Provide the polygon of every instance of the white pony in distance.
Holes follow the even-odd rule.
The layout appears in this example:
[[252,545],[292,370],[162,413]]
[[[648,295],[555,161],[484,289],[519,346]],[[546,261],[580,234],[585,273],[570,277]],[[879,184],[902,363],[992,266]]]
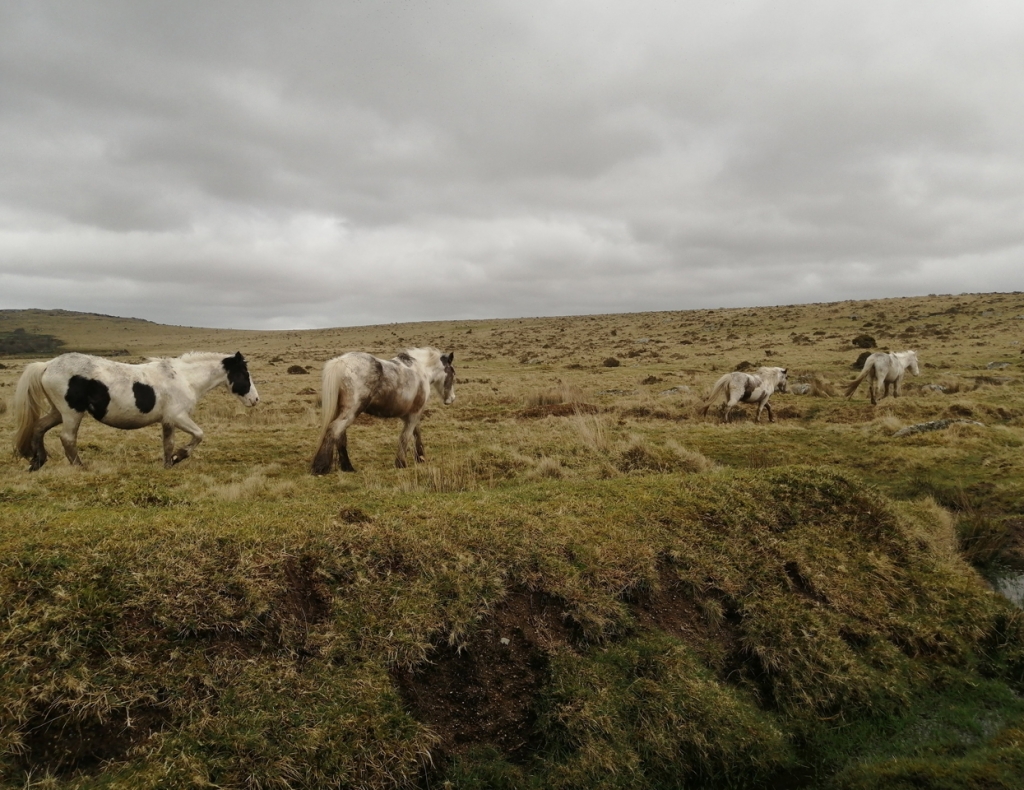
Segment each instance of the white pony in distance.
[[862,371],[856,379],[848,385],[845,393],[847,397],[851,397],[864,379],[868,379],[871,402],[874,406],[878,400],[887,396],[891,385],[893,398],[899,397],[906,371],[910,370],[915,376],[919,375],[918,359],[915,351],[908,350],[894,353],[881,352],[871,354],[865,361]]
[[706,416],[711,406],[724,394],[725,398],[723,421],[728,422],[731,410],[739,403],[756,403],[758,407],[755,416],[755,422],[759,421],[762,410],[767,410],[769,421],[774,422],[774,417],[768,400],[775,391],[786,393],[788,369],[779,367],[759,367],[755,375],[737,371],[726,374],[719,378],[703,408],[702,415]]

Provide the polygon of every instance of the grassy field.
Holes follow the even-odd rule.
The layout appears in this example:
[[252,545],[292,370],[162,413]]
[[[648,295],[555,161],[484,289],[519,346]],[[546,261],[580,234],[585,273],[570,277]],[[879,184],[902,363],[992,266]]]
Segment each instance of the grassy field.
[[[318,787],[357,788],[1018,787],[1024,766],[1024,618],[985,581],[1024,566],[1024,294],[978,294],[778,307],[555,318],[438,322],[308,331],[248,332],[162,326],[144,321],[53,311],[0,311],[0,412],[0,434],[14,434],[8,402],[25,363],[71,349],[133,361],[196,350],[243,351],[262,400],[249,411],[222,389],[211,393],[194,412],[207,437],[192,459],[164,471],[159,428],[123,433],[86,420],[78,437],[84,468],[69,468],[52,431],[48,465],[31,475],[26,460],[0,454],[0,786],[21,788]],[[455,352],[457,401],[447,408],[434,401],[422,426],[428,463],[401,471],[392,466],[400,423],[361,417],[348,433],[355,473],[314,477],[307,472],[319,432],[319,372],[325,360],[351,349],[385,355],[423,344]],[[788,366],[792,392],[772,397],[778,422],[753,424],[751,407],[739,407],[728,425],[699,411],[716,377],[745,364]],[[880,349],[918,351],[922,375],[908,378],[902,398],[871,405],[865,388],[844,399],[865,335]],[[901,429],[931,423],[935,429],[895,436]]]

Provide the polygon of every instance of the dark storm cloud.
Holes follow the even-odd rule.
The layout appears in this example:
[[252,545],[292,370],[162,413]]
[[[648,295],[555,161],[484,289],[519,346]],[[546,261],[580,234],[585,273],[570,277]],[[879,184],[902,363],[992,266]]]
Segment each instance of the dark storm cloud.
[[554,314],[777,303],[970,290],[1012,290],[1024,287],[1024,114],[1017,96],[1024,71],[1024,12],[1011,3],[930,4],[470,2],[292,3],[13,2],[0,6],[0,307],[65,307],[207,326],[314,326],[439,318]]

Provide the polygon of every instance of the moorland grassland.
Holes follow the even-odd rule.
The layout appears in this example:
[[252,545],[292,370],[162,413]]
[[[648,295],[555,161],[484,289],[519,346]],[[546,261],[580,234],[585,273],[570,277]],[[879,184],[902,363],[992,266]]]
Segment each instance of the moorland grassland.
[[[208,394],[193,415],[207,437],[192,459],[163,470],[159,428],[120,432],[86,420],[78,437],[84,468],[70,468],[52,431],[49,463],[33,474],[24,459],[0,453],[0,786],[24,788],[346,788],[1019,787],[1024,767],[1024,618],[989,583],[1021,566],[1024,516],[1024,293],[922,297],[794,306],[512,320],[455,321],[280,332],[209,330],[58,311],[0,311],[0,434],[13,436],[10,396],[26,363],[74,349],[134,362],[196,350],[243,351],[262,401],[248,411],[224,389]],[[361,417],[348,433],[355,474],[308,474],[319,431],[319,373],[324,362],[348,349],[388,356],[424,344],[455,352],[457,401],[448,408],[433,400],[422,426],[428,462],[406,470],[393,468],[400,422]],[[772,397],[778,422],[753,424],[751,407],[739,407],[728,424],[699,410],[716,377],[746,364],[788,366],[791,392]],[[868,335],[879,349],[918,351],[922,375],[906,379],[903,397],[871,405],[864,386],[850,400],[840,396]]]

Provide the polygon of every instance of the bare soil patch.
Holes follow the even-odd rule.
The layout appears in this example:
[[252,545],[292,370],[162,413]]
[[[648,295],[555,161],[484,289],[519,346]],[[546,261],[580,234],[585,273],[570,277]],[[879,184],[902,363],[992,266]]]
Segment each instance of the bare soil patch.
[[519,589],[509,594],[489,619],[462,648],[446,645],[437,647],[431,663],[412,672],[400,672],[395,675],[403,699],[416,718],[430,726],[440,739],[439,752],[445,757],[464,753],[473,746],[488,744],[512,759],[523,756],[531,745],[536,714],[535,699],[548,678],[548,656],[552,650],[569,644],[570,632],[564,618],[564,608],[558,600],[542,593]]

